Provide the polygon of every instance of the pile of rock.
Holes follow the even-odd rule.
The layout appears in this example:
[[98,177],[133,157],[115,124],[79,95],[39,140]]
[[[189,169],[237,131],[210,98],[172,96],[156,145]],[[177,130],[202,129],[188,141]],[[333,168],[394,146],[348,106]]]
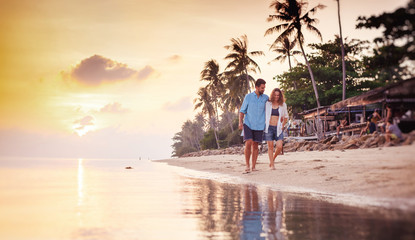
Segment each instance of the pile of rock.
[[[408,134],[404,134],[405,140],[401,142],[397,139],[390,142],[386,142],[385,135],[376,132],[372,134],[360,136],[356,135],[350,136],[343,136],[339,139],[336,135],[326,138],[320,141],[292,140],[284,144],[284,152],[307,151],[341,150],[349,149],[368,148],[387,147],[391,146],[410,145],[415,141],[415,130]],[[239,145],[224,149],[212,150],[205,150],[197,152],[187,153],[181,157],[195,157],[211,155],[236,154],[244,154],[244,145]],[[263,144],[260,149],[260,153],[267,153],[268,149],[267,144]]]
[[195,157],[213,155],[228,155],[243,154],[244,152],[244,146],[242,145],[238,145],[230,147],[223,149],[204,150],[202,151],[189,153],[185,154],[182,156],[180,157]]

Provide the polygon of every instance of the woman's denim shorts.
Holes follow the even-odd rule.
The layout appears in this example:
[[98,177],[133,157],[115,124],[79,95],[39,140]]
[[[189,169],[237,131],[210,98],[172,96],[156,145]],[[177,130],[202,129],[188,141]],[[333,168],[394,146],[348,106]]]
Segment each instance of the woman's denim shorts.
[[272,126],[270,125],[268,129],[268,133],[265,133],[264,131],[264,140],[267,141],[271,141],[276,140],[274,141],[283,140],[284,138],[283,133],[282,131],[278,137],[277,134],[277,126]]

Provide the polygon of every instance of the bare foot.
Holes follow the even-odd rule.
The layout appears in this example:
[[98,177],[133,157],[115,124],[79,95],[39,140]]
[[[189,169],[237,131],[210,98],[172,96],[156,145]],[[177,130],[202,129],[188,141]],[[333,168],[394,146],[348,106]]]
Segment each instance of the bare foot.
[[276,170],[275,166],[270,166],[271,171],[272,170]]
[[252,171],[259,171],[255,168],[252,168]]

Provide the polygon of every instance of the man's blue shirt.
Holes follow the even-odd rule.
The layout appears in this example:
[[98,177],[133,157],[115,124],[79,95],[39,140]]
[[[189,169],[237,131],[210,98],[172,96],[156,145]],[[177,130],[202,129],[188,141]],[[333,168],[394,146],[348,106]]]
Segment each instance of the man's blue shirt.
[[263,94],[258,97],[256,93],[254,92],[253,92],[246,95],[243,102],[241,107],[240,112],[245,114],[244,123],[252,130],[257,130],[261,131],[265,129],[265,106],[266,100],[267,102],[269,98],[267,95]]

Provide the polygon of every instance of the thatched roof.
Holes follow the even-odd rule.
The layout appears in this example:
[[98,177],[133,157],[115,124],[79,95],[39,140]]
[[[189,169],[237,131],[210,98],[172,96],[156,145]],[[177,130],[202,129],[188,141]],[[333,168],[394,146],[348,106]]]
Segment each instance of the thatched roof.
[[411,102],[415,102],[415,78],[413,78],[386,86],[377,88],[369,91],[358,96],[355,96],[336,103],[330,106],[331,110],[335,111],[334,110],[346,107],[361,106],[381,102],[385,101],[385,102],[397,100],[402,100]]

